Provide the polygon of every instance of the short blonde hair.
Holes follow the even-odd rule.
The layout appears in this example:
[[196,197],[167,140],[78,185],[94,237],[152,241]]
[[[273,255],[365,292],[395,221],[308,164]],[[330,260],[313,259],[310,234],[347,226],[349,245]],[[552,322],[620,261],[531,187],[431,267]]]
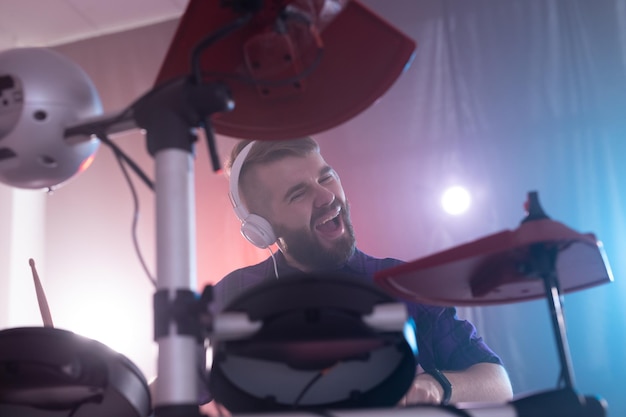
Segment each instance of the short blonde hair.
[[[240,174],[240,178],[247,167],[256,164],[262,164],[272,162],[288,156],[305,156],[312,152],[320,152],[319,144],[310,137],[305,137],[296,139],[275,141],[256,141],[247,156],[242,166]],[[234,146],[226,165],[229,170],[232,166],[237,156],[252,140],[242,140]]]

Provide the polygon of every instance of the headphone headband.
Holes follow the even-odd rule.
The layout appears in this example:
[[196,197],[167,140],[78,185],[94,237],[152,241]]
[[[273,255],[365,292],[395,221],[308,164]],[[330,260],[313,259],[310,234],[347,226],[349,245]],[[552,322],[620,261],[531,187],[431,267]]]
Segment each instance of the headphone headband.
[[229,182],[229,191],[230,199],[237,217],[242,221],[241,232],[244,237],[254,245],[260,248],[266,248],[271,245],[276,241],[276,236],[269,222],[262,217],[255,214],[250,213],[246,207],[241,202],[239,191],[239,181],[242,167],[249,153],[256,141],[252,141],[244,147],[236,157],[232,165]]
[[257,141],[252,141],[242,149],[236,157],[231,167],[229,187],[231,202],[238,218],[243,222],[249,214],[248,210],[243,205],[240,198],[239,189],[239,181],[242,167],[250,151],[256,142]]

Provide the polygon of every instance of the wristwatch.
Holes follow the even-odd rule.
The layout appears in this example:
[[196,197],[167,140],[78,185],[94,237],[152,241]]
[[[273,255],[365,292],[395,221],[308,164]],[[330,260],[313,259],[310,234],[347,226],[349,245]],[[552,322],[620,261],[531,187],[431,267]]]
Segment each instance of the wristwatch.
[[436,368],[426,372],[430,375],[442,386],[443,390],[443,397],[441,403],[443,405],[447,405],[450,400],[452,392],[452,385],[446,376]]

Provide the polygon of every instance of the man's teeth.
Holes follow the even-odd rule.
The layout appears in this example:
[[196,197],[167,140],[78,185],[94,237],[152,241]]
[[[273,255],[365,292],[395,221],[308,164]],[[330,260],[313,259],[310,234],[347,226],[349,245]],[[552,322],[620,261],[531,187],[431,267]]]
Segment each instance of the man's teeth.
[[331,221],[333,221],[337,219],[340,213],[340,210],[336,210],[338,211],[335,213],[330,217],[329,217],[318,223],[319,226],[323,225]]
[[323,221],[322,224],[324,224],[333,220],[336,216],[331,218],[330,218]]

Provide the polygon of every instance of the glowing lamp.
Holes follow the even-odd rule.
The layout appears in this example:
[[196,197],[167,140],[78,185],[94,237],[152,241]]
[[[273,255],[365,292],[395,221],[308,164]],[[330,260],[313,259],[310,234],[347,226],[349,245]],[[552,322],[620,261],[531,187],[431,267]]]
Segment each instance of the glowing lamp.
[[452,186],[445,190],[441,198],[441,204],[446,213],[453,215],[459,215],[465,212],[469,209],[471,202],[471,197],[468,191],[464,187],[458,186]]

